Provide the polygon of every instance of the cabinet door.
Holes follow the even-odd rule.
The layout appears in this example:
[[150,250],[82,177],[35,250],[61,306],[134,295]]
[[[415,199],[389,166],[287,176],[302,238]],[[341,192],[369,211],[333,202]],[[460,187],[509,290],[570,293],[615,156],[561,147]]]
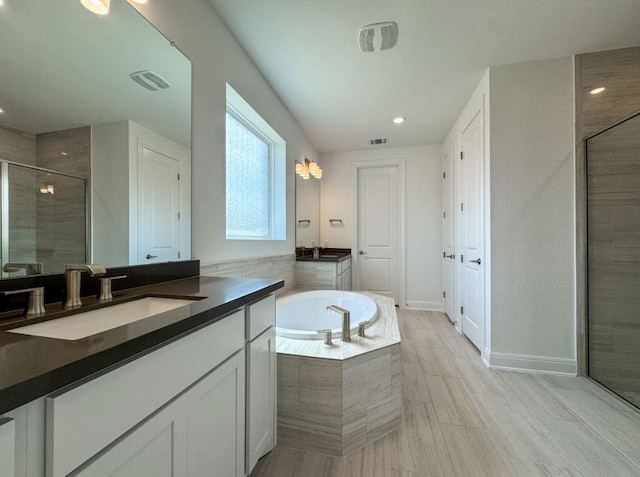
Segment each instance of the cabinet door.
[[187,399],[183,396],[167,406],[144,422],[104,451],[96,458],[83,466],[76,476],[80,477],[102,477],[106,476],[121,477],[182,477],[187,475],[187,448],[186,411]]
[[194,386],[187,394],[188,402],[188,477],[243,477],[244,473],[245,381],[244,352],[237,353]]
[[276,383],[275,327],[271,327],[256,339],[248,344],[248,357],[247,364],[248,382],[247,431],[247,474],[251,472],[259,458],[272,450],[275,445]]
[[13,419],[3,418],[0,421],[0,470],[8,476],[13,476],[15,468],[15,422]]

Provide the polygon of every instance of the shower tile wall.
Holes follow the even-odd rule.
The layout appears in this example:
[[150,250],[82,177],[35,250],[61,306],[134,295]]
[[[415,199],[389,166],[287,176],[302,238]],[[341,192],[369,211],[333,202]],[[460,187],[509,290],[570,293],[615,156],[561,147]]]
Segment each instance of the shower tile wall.
[[[10,228],[10,260],[15,261],[42,261],[45,265],[44,273],[59,272],[65,263],[85,261],[86,238],[84,181],[55,176],[11,166],[10,176],[11,184],[9,224]],[[90,173],[91,128],[85,127],[36,135],[5,126],[0,125],[0,159],[27,165],[32,165],[88,178]],[[40,186],[54,184],[55,195],[38,193]]]
[[[606,326],[592,327],[591,332],[592,345],[590,350],[587,341],[587,309],[583,304],[587,303],[587,296],[585,292],[587,284],[587,245],[586,241],[587,223],[586,185],[585,180],[586,175],[583,144],[583,138],[602,129],[640,109],[640,48],[636,47],[578,55],[575,57],[576,99],[576,170],[578,293],[578,358],[580,375],[587,373],[587,350],[591,354],[593,371],[594,359],[598,361],[596,371],[601,381],[606,374],[618,382],[607,384],[611,387],[616,386],[619,393],[632,387],[624,385],[625,369],[630,364],[624,350],[631,345],[637,349],[640,343],[629,339],[638,332],[622,331],[622,327],[616,331]],[[621,315],[620,310],[610,304],[610,317],[617,320]],[[606,87],[605,92],[593,96],[590,91],[596,87]],[[626,251],[620,251],[619,259],[628,258]],[[617,349],[623,353],[613,352],[614,342],[619,342]],[[640,376],[634,376],[631,381],[640,379]],[[635,401],[640,404],[640,394]],[[615,150],[616,144],[610,144]],[[603,310],[596,308],[596,313]]]
[[[42,185],[53,185],[56,194],[37,194],[37,205],[36,209],[38,226],[36,239],[38,260],[45,263],[45,273],[61,271],[65,263],[86,262],[85,182],[73,178],[55,177],[50,184],[47,180],[53,178],[38,172],[38,188]],[[90,177],[91,130],[89,126],[36,135],[36,148],[37,166],[86,178]]]

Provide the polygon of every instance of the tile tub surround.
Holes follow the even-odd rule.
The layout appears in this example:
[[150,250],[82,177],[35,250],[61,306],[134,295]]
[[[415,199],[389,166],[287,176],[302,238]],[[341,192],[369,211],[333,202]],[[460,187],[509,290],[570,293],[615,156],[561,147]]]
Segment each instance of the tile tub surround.
[[201,265],[200,274],[204,276],[234,277],[245,278],[261,278],[280,279],[284,280],[285,285],[278,293],[278,297],[282,293],[296,287],[295,274],[295,263],[296,257],[294,252],[290,254],[251,258],[247,259],[223,261],[206,263]]
[[278,355],[278,440],[280,445],[299,448],[334,456],[347,455],[375,441],[400,427],[402,399],[401,393],[400,338],[395,308],[391,299],[367,293],[378,305],[381,315],[367,331],[368,338],[353,337],[350,343],[335,340],[332,346],[324,345],[322,340],[296,340],[277,337],[276,348]]

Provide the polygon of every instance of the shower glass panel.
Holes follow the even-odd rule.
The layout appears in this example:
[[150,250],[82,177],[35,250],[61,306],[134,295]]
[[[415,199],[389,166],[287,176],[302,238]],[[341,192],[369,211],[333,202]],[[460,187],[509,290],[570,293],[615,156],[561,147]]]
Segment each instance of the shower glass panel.
[[[0,162],[0,180],[2,191],[2,206],[1,213],[2,233],[1,250],[3,267],[8,263],[28,263],[39,262],[43,264],[42,273],[60,273],[66,263],[86,263],[87,233],[86,179],[67,175],[33,167],[4,162]],[[4,278],[25,275],[26,269],[14,270],[1,273]]]
[[633,116],[586,140],[587,170],[588,330],[588,375],[636,406],[640,407],[640,130],[640,113]]

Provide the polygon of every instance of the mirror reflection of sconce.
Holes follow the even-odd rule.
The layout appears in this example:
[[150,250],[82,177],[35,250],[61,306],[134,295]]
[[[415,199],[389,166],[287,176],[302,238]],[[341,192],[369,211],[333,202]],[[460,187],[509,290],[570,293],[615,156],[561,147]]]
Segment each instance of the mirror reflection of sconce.
[[295,168],[296,174],[300,175],[304,179],[308,179],[311,175],[317,179],[321,179],[322,175],[322,170],[315,161],[309,161],[306,157],[303,163],[296,161]]
[[[107,15],[109,12],[110,4],[110,0],[80,0],[81,4],[87,9],[93,13],[100,15]],[[143,4],[147,3],[148,0],[128,0],[130,3]],[[3,1],[0,0],[0,6]]]
[[45,185],[42,185],[39,190],[41,194],[49,194],[54,195],[55,192],[53,184],[49,184]]
[[301,219],[303,220],[298,220],[298,226],[309,226],[311,221],[308,219]]
[[329,219],[330,225],[333,226],[343,226],[343,222],[342,219]]

